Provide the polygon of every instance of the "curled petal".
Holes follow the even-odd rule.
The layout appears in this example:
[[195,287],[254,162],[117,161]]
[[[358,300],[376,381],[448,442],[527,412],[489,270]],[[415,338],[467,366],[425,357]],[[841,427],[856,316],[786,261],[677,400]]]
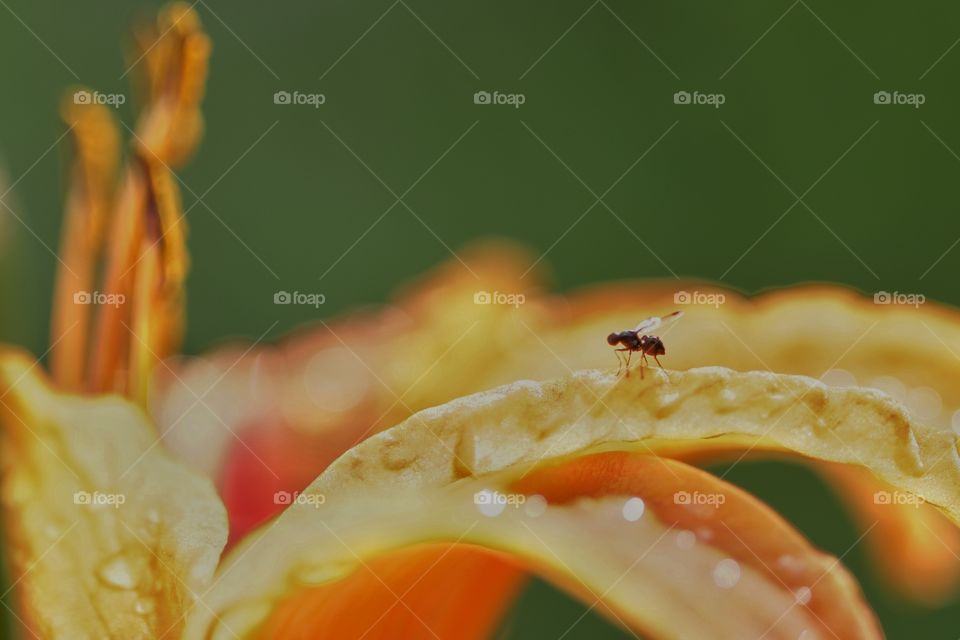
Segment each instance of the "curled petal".
[[[520,382],[420,412],[401,424],[354,447],[326,470],[278,519],[241,543],[225,560],[207,602],[216,615],[195,608],[187,631],[212,637],[269,624],[286,625],[296,609],[289,600],[322,613],[325,593],[335,593],[338,583],[399,548],[422,542],[478,544],[517,557],[520,566],[538,571],[575,593],[604,601],[613,619],[656,636],[797,637],[806,630],[815,638],[834,632],[843,637],[880,637],[852,579],[834,561],[815,552],[791,528],[747,495],[681,463],[635,454],[589,455],[600,448],[638,450],[648,438],[699,439],[731,432],[812,455],[842,457],[844,451],[828,441],[875,429],[874,443],[857,439],[856,453],[902,460],[918,454],[903,451],[902,430],[916,429],[897,406],[878,393],[832,389],[805,378],[703,369],[642,380],[589,372],[549,383]],[[478,517],[476,502],[482,494],[508,496],[496,517]],[[514,494],[546,496],[546,509],[510,509],[508,498]],[[938,486],[950,470],[941,468],[914,488],[955,496],[955,488]],[[885,468],[903,484],[916,483],[916,467],[898,470],[896,464]],[[633,495],[650,507],[650,517],[636,518],[625,500]],[[574,461],[544,468],[543,459],[567,457]],[[302,595],[305,588],[321,589],[314,596]],[[810,398],[799,403],[788,392]],[[685,530],[678,547],[673,534]],[[733,582],[744,588],[725,590]]]

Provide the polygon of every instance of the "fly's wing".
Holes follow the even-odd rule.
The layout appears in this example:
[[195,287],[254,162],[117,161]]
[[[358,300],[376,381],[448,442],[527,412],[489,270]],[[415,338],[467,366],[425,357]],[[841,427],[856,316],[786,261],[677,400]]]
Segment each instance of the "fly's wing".
[[672,313],[661,317],[659,316],[652,316],[642,321],[634,330],[637,334],[648,334],[661,326],[665,323],[674,320],[682,315],[683,311],[676,311]]

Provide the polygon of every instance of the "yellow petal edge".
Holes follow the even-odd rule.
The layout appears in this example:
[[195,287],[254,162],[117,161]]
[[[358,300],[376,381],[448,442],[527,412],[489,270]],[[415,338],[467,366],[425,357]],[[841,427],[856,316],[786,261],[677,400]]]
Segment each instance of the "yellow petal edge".
[[[584,582],[572,588],[608,600],[627,618],[626,624],[662,637],[738,637],[737,633],[797,638],[811,622],[805,610],[781,599],[785,594],[762,586],[763,578],[749,567],[740,568],[740,600],[719,598],[715,592],[696,600],[696,611],[685,615],[669,606],[670,596],[685,601],[675,576],[692,570],[703,583],[703,566],[717,563],[709,544],[676,556],[659,542],[676,534],[657,518],[645,518],[632,534],[652,551],[640,558],[619,551],[622,499],[548,506],[535,525],[525,521],[522,512],[508,510],[494,519],[479,518],[471,497],[484,490],[504,491],[547,460],[614,450],[649,451],[663,443],[727,436],[768,448],[779,448],[826,460],[865,466],[894,486],[935,503],[956,522],[960,513],[960,469],[953,436],[912,421],[903,408],[883,393],[864,389],[828,387],[811,378],[712,367],[618,378],[608,371],[587,370],[550,382],[521,381],[428,409],[354,447],[329,467],[304,493],[306,497],[248,538],[226,557],[205,604],[191,612],[187,637],[219,638],[254,633],[278,603],[309,584],[328,584],[349,574],[367,559],[416,542],[459,541],[506,551]],[[632,560],[643,576],[615,581]],[[866,623],[861,637],[876,637]],[[724,610],[750,615],[723,615]],[[802,637],[821,637],[814,631]]]
[[186,469],[157,444],[157,436],[143,410],[118,396],[85,397],[58,393],[49,385],[32,359],[20,353],[0,349],[0,422],[3,426],[4,479],[2,493],[15,586],[18,594],[17,619],[30,633],[43,638],[179,638],[184,614],[208,586],[227,537],[226,512],[209,480]]

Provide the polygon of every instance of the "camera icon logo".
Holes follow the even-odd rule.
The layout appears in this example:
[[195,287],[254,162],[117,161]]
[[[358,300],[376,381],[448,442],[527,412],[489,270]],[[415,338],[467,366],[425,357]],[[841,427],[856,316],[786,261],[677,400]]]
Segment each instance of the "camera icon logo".
[[273,301],[274,299],[274,304],[283,305],[288,305],[292,303],[292,296],[290,292],[284,291],[279,291],[274,294]]
[[885,291],[879,291],[874,294],[874,303],[877,304],[885,304],[883,305],[891,304],[892,300],[892,297],[890,293]]
[[275,491],[273,498],[274,504],[281,505],[288,505],[292,503],[293,496],[290,492],[281,490],[276,492]]
[[482,105],[487,105],[492,103],[492,97],[490,92],[484,91],[479,91],[474,94],[473,99],[475,104]]
[[481,305],[488,305],[492,303],[492,296],[490,292],[486,291],[477,291],[474,295],[474,304]]
[[874,103],[880,105],[884,105],[891,104],[891,94],[886,91],[879,91],[874,94],[873,99]]
[[691,104],[691,94],[686,91],[679,91],[673,94],[673,100],[674,104],[683,105]]
[[686,491],[679,491],[674,493],[674,503],[678,505],[688,505],[692,503],[692,498],[690,493]]
[[674,303],[679,304],[686,305],[692,303],[692,298],[690,293],[685,291],[677,291],[674,295]]
[[90,292],[84,291],[75,292],[73,298],[74,304],[79,304],[86,305],[91,304],[92,300],[92,296]]
[[280,105],[291,104],[292,98],[290,92],[284,91],[278,91],[274,93],[273,99],[274,103]]
[[874,493],[874,503],[880,505],[892,504],[892,494],[887,491],[878,491]]
[[73,500],[74,504],[81,505],[87,505],[91,504],[91,493],[84,491],[78,491],[73,494]]
[[92,104],[92,96],[90,92],[85,90],[78,90],[73,95],[73,102],[79,105]]

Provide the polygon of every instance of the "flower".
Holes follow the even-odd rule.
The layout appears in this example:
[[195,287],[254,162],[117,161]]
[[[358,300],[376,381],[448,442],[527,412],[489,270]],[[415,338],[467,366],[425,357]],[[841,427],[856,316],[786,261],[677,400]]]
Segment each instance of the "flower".
[[[39,637],[201,638],[240,637],[489,637],[527,574],[541,574],[624,627],[656,637],[881,638],[878,623],[849,572],[756,498],[684,460],[764,449],[815,458],[864,513],[883,521],[885,544],[923,542],[917,522],[953,541],[960,510],[955,438],[936,415],[919,422],[886,393],[821,384],[806,377],[841,352],[846,370],[863,377],[897,364],[903,390],[922,388],[952,408],[958,401],[945,376],[957,367],[933,341],[918,340],[913,354],[926,368],[911,364],[891,338],[916,321],[895,311],[870,308],[853,293],[796,290],[751,301],[734,298],[709,313],[694,313],[669,336],[671,364],[683,370],[706,361],[720,366],[628,377],[615,376],[600,341],[611,329],[632,324],[639,309],[666,306],[679,293],[657,284],[630,285],[558,299],[519,288],[520,251],[497,244],[468,255],[483,289],[448,265],[388,310],[319,327],[275,347],[223,351],[198,360],[172,361],[182,330],[186,230],[172,169],[188,159],[203,129],[199,109],[209,43],[193,10],[176,3],[136,34],[146,73],[143,104],[129,160],[117,180],[119,136],[106,110],[92,104],[63,106],[76,146],[62,245],[48,375],[32,355],[0,347],[0,416],[5,452],[2,497],[18,599],[17,616],[25,630]],[[960,339],[960,326],[951,312],[932,310],[921,317],[948,352]],[[888,564],[894,573],[917,567],[946,584],[955,574],[936,565],[937,553],[920,544],[922,563],[901,555]],[[880,481],[899,497],[864,506],[862,496]],[[829,335],[810,320],[831,317]],[[867,480],[856,465],[871,470],[880,480]]]

